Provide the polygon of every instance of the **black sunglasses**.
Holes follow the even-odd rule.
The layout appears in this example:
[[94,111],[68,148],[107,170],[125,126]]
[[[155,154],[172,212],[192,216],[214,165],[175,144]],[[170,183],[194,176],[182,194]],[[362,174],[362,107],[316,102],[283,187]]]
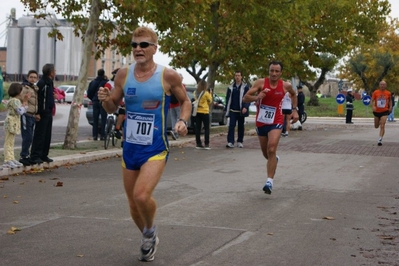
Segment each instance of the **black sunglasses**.
[[138,48],[136,47],[140,46],[140,48],[146,48],[150,46],[151,45],[155,46],[156,45],[155,43],[147,42],[142,42],[138,43],[136,42],[132,42],[131,44],[133,48]]

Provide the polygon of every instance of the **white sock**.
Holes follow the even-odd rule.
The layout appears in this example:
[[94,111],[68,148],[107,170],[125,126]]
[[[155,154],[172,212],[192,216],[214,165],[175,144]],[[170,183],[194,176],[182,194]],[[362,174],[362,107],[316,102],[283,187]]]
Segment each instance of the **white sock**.
[[380,136],[379,141],[382,141],[382,137],[381,138]]
[[267,180],[268,181],[273,185],[273,178],[268,177]]

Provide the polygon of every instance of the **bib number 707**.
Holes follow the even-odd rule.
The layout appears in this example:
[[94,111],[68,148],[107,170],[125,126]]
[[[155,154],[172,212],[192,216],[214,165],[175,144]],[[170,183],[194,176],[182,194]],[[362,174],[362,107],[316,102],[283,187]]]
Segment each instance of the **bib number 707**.
[[139,135],[150,135],[151,130],[152,126],[152,123],[148,122],[137,122],[137,129],[136,134]]

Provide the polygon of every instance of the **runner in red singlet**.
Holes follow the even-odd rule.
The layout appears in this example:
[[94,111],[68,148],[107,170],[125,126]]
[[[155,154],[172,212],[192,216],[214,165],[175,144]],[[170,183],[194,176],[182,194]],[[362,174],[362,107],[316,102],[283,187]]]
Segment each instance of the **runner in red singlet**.
[[283,66],[281,62],[277,61],[274,61],[269,64],[269,78],[264,78],[256,80],[253,85],[246,94],[243,99],[244,102],[251,102],[256,101],[257,108],[256,121],[256,128],[263,156],[267,159],[267,181],[263,188],[264,192],[268,194],[271,194],[273,186],[273,180],[277,166],[278,156],[276,156],[276,151],[281,134],[284,121],[284,116],[282,113],[281,106],[284,95],[287,91],[291,95],[293,110],[292,114],[294,123],[298,120],[297,103],[297,98],[291,84],[280,79],[282,74]]

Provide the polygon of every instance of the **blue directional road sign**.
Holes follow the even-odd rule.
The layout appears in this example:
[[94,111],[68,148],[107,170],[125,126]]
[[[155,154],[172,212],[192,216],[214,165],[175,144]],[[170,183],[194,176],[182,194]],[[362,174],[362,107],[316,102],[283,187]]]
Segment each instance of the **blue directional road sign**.
[[344,94],[338,94],[336,97],[336,101],[338,104],[342,104],[344,103],[346,98]]
[[365,95],[362,100],[363,104],[366,106],[370,105],[371,101],[371,97],[369,95]]

